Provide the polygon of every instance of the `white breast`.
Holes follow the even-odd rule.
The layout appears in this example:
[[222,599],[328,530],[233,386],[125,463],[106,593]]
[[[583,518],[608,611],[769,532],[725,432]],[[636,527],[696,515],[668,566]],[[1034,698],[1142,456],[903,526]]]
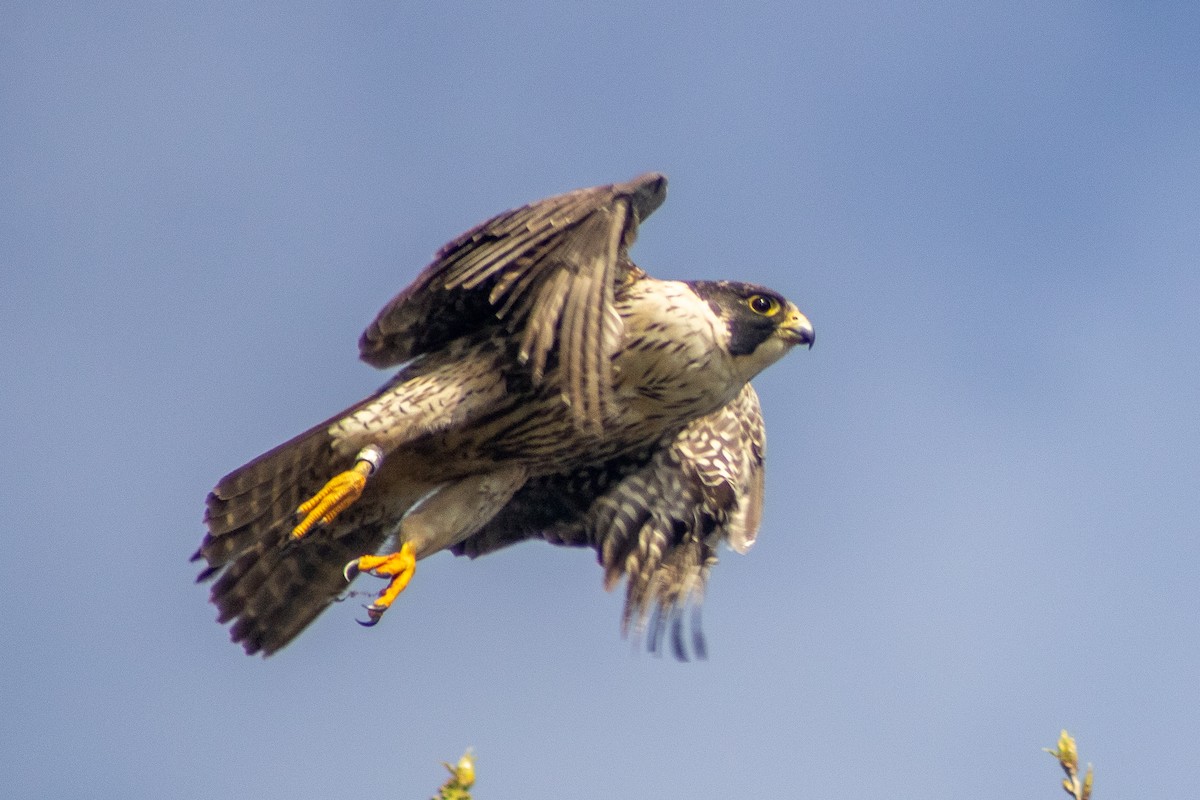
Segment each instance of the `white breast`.
[[728,354],[729,333],[726,325],[689,286],[680,282],[645,279],[629,290],[618,302],[618,310],[624,322],[625,334],[622,349],[614,364],[617,403],[626,422],[648,415],[690,418],[709,413],[726,404],[735,396],[745,382]]

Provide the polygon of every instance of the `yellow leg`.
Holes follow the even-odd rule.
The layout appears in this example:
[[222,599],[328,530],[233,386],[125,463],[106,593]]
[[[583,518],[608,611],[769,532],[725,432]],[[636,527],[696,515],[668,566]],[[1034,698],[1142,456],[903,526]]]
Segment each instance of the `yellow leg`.
[[399,551],[381,556],[365,555],[348,563],[344,569],[344,575],[348,581],[353,579],[358,573],[363,572],[382,578],[390,578],[389,583],[380,593],[374,603],[366,607],[370,620],[359,624],[371,626],[377,623],[384,613],[406,587],[415,573],[416,561],[414,548],[411,542],[406,542]]
[[297,539],[302,537],[318,524],[329,524],[343,511],[359,499],[365,487],[367,479],[378,466],[382,459],[382,452],[372,445],[361,451],[352,469],[338,474],[331,479],[312,497],[297,507],[297,513],[305,516],[291,531],[292,537]]

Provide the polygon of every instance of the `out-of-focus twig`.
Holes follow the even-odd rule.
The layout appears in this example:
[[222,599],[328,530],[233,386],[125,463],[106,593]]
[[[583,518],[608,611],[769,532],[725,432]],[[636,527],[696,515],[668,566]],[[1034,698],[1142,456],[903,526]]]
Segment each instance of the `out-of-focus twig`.
[[1065,791],[1075,800],[1090,800],[1093,786],[1093,767],[1089,763],[1082,779],[1079,774],[1079,760],[1076,742],[1064,728],[1061,732],[1055,749],[1042,748],[1058,760],[1066,776],[1062,784]]
[[443,764],[451,775],[440,788],[438,794],[431,800],[473,800],[470,790],[475,780],[474,754],[469,747],[455,765],[443,761]]

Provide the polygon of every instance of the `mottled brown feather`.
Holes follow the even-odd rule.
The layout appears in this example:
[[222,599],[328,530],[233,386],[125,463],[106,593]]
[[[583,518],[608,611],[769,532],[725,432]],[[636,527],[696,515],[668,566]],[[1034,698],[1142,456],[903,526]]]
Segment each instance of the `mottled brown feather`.
[[[651,650],[660,646],[669,631],[676,656],[687,657],[682,631],[682,612],[689,603],[700,604],[709,573],[717,560],[716,547],[723,540],[742,553],[753,541],[761,514],[765,438],[758,397],[749,383],[733,401],[716,412],[695,420],[662,442],[593,467],[531,480],[490,523],[454,549],[455,554],[477,557],[529,538],[540,538],[555,544],[595,548],[609,588],[624,578],[627,582],[623,629],[645,630]],[[699,655],[705,650],[698,623],[693,630],[691,651]]]
[[637,227],[665,200],[666,178],[652,173],[625,183],[573,191],[500,214],[445,245],[415,281],[386,305],[360,338],[360,358],[377,367],[400,364],[424,352],[434,351],[452,339],[502,321],[510,331],[521,334],[522,356],[535,383],[540,382],[552,356],[565,365],[559,373],[578,424],[597,431],[611,392],[609,357],[619,344],[620,332],[613,306],[613,288],[627,279],[631,265],[625,255],[636,236]]
[[374,399],[374,395],[267,452],[221,479],[208,497],[205,518],[208,530],[192,559],[208,562],[196,580],[203,581],[215,578],[210,595],[222,623],[234,620],[230,636],[250,653],[270,653],[287,643],[321,612],[346,585],[341,570],[346,561],[380,547],[385,537],[379,520],[380,512],[369,496],[333,523],[315,530],[301,542],[291,542],[290,533],[297,521],[296,506],[316,492],[333,475],[352,466],[353,457],[337,454],[331,446],[329,426]]

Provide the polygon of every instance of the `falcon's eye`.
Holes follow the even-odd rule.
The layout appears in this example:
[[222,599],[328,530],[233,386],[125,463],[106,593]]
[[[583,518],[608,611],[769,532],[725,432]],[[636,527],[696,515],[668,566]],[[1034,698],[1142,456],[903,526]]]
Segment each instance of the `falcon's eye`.
[[779,301],[772,297],[761,294],[755,294],[748,298],[747,303],[753,312],[763,316],[772,316],[777,313],[781,307]]

